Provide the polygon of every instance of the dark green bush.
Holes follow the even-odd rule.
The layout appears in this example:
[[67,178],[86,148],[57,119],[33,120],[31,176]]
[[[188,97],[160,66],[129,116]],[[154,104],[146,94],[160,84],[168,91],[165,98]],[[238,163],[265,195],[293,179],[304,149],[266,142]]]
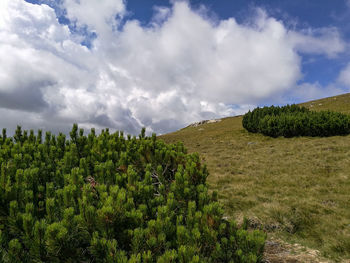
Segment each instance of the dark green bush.
[[257,262],[261,260],[266,235],[259,231],[248,231],[237,227],[234,222],[223,219],[223,209],[216,199],[216,194],[209,196],[206,181],[208,174],[206,167],[201,165],[198,154],[187,154],[182,144],[169,145],[157,140],[155,135],[146,138],[144,129],[138,139],[130,136],[126,139],[123,134],[118,132],[111,134],[105,129],[98,137],[93,129],[88,136],[84,136],[83,130],[74,125],[68,141],[63,134],[55,136],[48,132],[43,141],[41,131],[35,136],[33,131],[23,133],[19,126],[14,137],[7,137],[5,129],[0,137],[0,161],[1,165],[0,186],[0,262],[7,262]]
[[268,136],[274,137],[285,136],[283,137],[306,136],[318,136],[323,137],[327,136],[344,135],[350,134],[350,116],[341,113],[329,111],[321,111],[319,112],[311,111],[304,107],[300,107],[296,105],[286,105],[288,106],[278,107],[273,106],[269,107],[257,108],[245,114],[242,121],[243,127],[250,132],[261,133]]

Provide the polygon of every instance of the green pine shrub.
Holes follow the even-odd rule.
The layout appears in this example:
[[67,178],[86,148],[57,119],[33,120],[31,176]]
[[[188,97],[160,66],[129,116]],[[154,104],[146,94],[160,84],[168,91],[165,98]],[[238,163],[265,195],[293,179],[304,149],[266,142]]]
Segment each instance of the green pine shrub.
[[341,135],[346,135],[350,134],[350,116],[341,113],[329,111],[322,111],[318,112],[312,111],[304,107],[300,107],[294,104],[281,107],[277,107],[273,106],[269,107],[257,108],[252,111],[250,111],[243,116],[242,124],[244,128],[250,132],[257,133],[261,133],[268,136],[275,137],[284,136],[284,137],[307,136],[317,136],[321,137]]
[[110,133],[108,129],[102,131],[101,135],[96,135],[94,128],[86,137],[83,130],[74,125],[68,140],[62,133],[56,136],[47,131],[44,141],[40,130],[36,136],[33,131],[27,132],[18,127],[13,138],[7,137],[5,129],[0,137],[0,262],[257,262],[261,261],[265,239],[265,234],[259,231],[250,231],[240,228],[232,221],[228,221],[223,218],[223,208],[217,201],[216,193],[209,195],[206,180],[208,173],[206,167],[201,164],[198,154],[187,154],[183,144],[169,145],[157,140],[155,135],[146,138],[144,128],[138,138],[129,136],[125,138],[122,132]]

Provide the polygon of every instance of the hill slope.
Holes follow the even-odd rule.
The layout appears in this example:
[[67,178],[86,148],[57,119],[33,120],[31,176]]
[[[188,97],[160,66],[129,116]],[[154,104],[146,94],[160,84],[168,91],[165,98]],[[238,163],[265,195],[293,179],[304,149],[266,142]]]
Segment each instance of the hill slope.
[[[220,198],[226,208],[227,215],[239,218],[248,217],[251,227],[262,227],[270,233],[270,246],[273,238],[281,239],[291,243],[297,242],[307,247],[319,250],[321,255],[336,261],[350,258],[350,145],[350,136],[337,136],[325,138],[312,137],[284,138],[273,139],[259,134],[248,133],[241,125],[242,116],[225,118],[220,122],[205,124],[195,127],[188,127],[173,133],[160,136],[166,142],[182,141],[190,152],[198,152],[207,165],[210,173],[208,181],[212,190],[217,190]],[[301,104],[314,110],[334,110],[350,114],[350,94],[343,95]]]

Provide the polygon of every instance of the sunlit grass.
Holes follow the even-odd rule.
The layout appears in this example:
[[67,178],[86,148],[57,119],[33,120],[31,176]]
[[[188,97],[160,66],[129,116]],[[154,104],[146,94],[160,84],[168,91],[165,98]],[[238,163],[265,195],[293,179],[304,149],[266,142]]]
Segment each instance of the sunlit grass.
[[[210,174],[208,182],[212,190],[218,191],[220,199],[225,206],[227,215],[237,218],[248,217],[252,226],[264,228],[272,236],[276,236],[290,242],[298,242],[308,247],[320,250],[324,256],[337,260],[350,258],[350,136],[337,136],[325,138],[313,137],[283,138],[270,138],[262,135],[248,133],[241,125],[242,117],[224,118],[221,122],[186,128],[160,137],[167,142],[173,142],[182,141],[190,152],[198,152],[208,167]],[[305,103],[304,106],[314,105],[311,109],[321,110],[330,109],[350,114],[350,95],[346,94],[335,98],[329,98],[314,102]]]

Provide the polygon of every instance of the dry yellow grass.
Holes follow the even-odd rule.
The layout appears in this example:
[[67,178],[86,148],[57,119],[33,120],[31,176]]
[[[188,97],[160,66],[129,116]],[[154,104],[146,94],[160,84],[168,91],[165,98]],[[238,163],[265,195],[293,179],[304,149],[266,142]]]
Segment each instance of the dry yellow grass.
[[[319,250],[321,254],[335,261],[350,259],[350,136],[337,136],[325,138],[314,137],[282,138],[270,138],[262,135],[249,133],[242,128],[242,117],[223,118],[221,122],[186,128],[159,137],[170,144],[181,140],[190,152],[198,152],[208,167],[210,174],[208,181],[211,189],[217,191],[222,202],[225,206],[227,215],[236,218],[247,217],[252,227],[261,227],[274,236],[289,242],[297,242],[307,247]],[[314,109],[331,109],[350,114],[350,94],[340,96],[303,104]]]
[[321,110],[331,110],[340,112],[348,114],[350,114],[350,93],[340,95],[312,101],[299,104],[302,106],[308,107],[309,109],[318,111]]

